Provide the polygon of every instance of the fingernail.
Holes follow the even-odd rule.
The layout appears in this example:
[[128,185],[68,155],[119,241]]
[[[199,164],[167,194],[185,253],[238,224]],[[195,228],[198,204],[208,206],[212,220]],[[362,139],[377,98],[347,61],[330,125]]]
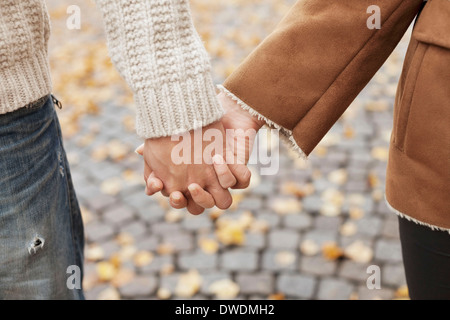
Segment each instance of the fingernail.
[[188,189],[191,194],[192,195],[196,195],[198,192],[196,188],[192,186],[188,186]]
[[139,147],[137,148],[136,148],[134,152],[139,155],[140,155],[138,152]]
[[172,196],[173,200],[174,200],[178,201],[182,199],[181,198],[179,194],[175,194]]
[[153,179],[150,183],[150,185],[153,190],[158,189],[158,185],[157,184]]

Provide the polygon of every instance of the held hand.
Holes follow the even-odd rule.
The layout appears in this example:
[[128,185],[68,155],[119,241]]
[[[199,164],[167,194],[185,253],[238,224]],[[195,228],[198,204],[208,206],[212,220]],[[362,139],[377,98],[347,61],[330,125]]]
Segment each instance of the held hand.
[[[264,121],[258,119],[243,109],[233,100],[221,92],[217,97],[226,111],[225,116],[220,120],[224,128],[230,132],[227,140],[226,158],[230,163],[228,166],[220,155],[216,155],[213,159],[215,171],[221,186],[225,189],[231,187],[237,189],[243,189],[247,187],[250,181],[250,172],[245,165],[248,161],[253,147],[254,139],[258,130],[264,125]],[[189,187],[190,194],[195,202],[203,208],[207,208],[206,204],[210,204],[208,194],[198,183],[192,183]],[[170,194],[170,203],[173,208],[180,209],[188,206],[188,200],[181,191],[175,191]],[[160,191],[163,189],[163,182],[152,173],[147,181],[146,194],[151,195]],[[143,154],[144,144],[135,151],[140,154]],[[230,146],[230,139],[233,143]]]
[[[224,142],[220,140],[215,143],[214,148],[206,149],[211,142],[196,139],[196,134],[204,138],[207,134],[213,134],[224,137],[225,133],[221,122],[217,122],[185,135],[178,141],[172,141],[171,137],[166,137],[146,140],[144,145],[135,150],[139,153],[143,154],[145,163],[144,177],[146,181],[146,194],[151,195],[160,190],[165,197],[171,195],[171,205],[178,208],[187,206],[188,210],[193,214],[201,214],[205,208],[210,208],[215,205],[222,209],[226,209],[231,205],[232,199],[228,190],[223,188],[221,184],[232,186],[236,181],[226,165],[213,165],[213,159],[222,158],[221,152],[224,148]],[[220,177],[220,182],[215,172],[214,166],[220,166],[223,173]],[[214,157],[215,151],[220,153]],[[182,151],[178,150],[182,147]]]

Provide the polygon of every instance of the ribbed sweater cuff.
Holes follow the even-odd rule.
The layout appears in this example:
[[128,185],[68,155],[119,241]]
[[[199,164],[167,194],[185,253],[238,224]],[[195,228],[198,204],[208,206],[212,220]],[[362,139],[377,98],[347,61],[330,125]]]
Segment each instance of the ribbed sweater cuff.
[[42,97],[51,93],[52,87],[49,64],[46,52],[36,51],[33,56],[16,62],[11,66],[0,69],[0,114],[2,114],[16,110],[37,100]]
[[137,121],[136,125],[137,133],[142,139],[168,136],[180,134],[203,127],[219,120],[223,116],[224,112],[217,99],[216,92],[210,73],[208,72],[190,77],[182,81],[161,84],[157,87],[153,88],[145,88],[136,92],[135,97],[137,105]]

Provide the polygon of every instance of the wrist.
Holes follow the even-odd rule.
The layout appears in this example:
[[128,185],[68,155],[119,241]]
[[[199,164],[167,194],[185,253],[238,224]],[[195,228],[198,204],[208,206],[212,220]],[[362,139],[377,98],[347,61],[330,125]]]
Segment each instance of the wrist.
[[218,97],[219,101],[228,114],[232,113],[236,120],[241,122],[246,123],[246,127],[249,127],[258,131],[262,126],[267,123],[263,120],[258,118],[257,116],[253,115],[247,110],[241,107],[238,102],[234,100],[229,96],[223,92],[219,92]]

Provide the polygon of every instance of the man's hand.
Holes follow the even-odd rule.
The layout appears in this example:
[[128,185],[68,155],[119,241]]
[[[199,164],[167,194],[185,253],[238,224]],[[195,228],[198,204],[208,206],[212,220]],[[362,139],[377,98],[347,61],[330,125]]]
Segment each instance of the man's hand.
[[[207,132],[216,134],[225,137],[225,131],[220,121],[199,129],[196,133],[191,132],[182,137],[179,141],[172,141],[171,137],[166,137],[146,140],[143,147],[136,151],[143,154],[145,163],[144,176],[146,183],[146,194],[151,195],[159,191],[166,196],[172,194],[171,205],[175,207],[187,207],[192,214],[200,214],[207,208],[215,206],[222,209],[226,209],[232,204],[232,199],[228,190],[223,188],[221,184],[231,187],[236,183],[236,179],[225,164],[217,164],[222,173],[219,180],[213,167],[213,159],[223,159],[223,154],[219,153],[215,155],[214,152],[225,150],[223,140],[213,141],[218,148],[205,150],[207,146],[211,145],[211,141],[196,140],[196,135],[202,137]],[[190,149],[174,152],[174,148],[185,145]]]
[[[258,130],[264,125],[264,121],[260,120],[241,108],[236,102],[223,93],[219,93],[218,98],[227,113],[221,118],[222,132],[228,131],[227,136],[224,132],[225,150],[225,156],[217,155],[213,156],[213,163],[215,174],[222,188],[226,189],[230,188],[241,189],[248,187],[251,177],[250,172],[246,166],[252,151],[255,136]],[[146,192],[149,196],[162,190],[163,195],[168,196],[168,190],[177,190],[170,193],[170,203],[172,207],[179,209],[183,208],[187,206],[190,213],[204,211],[199,208],[207,208],[212,207],[211,195],[206,191],[198,181],[191,183],[188,187],[189,195],[173,187],[168,189],[161,180],[160,177],[153,172],[148,176],[147,183]],[[136,150],[139,154],[143,154],[144,147],[142,146]],[[161,140],[162,144],[168,141]],[[224,156],[228,163],[224,162]],[[162,159],[167,158],[167,155]]]

